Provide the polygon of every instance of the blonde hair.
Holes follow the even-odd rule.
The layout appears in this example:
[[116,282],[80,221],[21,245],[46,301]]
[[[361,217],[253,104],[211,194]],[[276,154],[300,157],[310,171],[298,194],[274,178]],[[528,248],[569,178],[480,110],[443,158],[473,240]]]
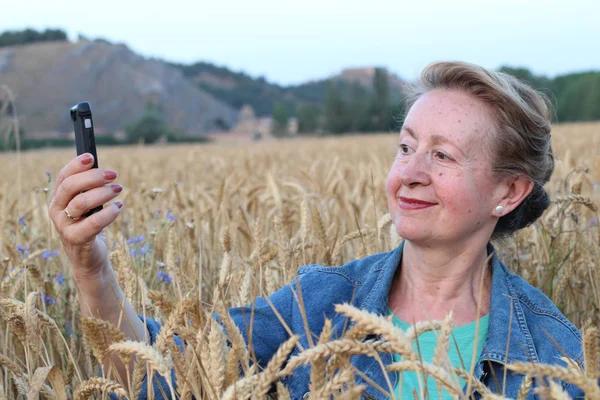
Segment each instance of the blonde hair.
[[551,131],[552,111],[551,104],[547,96],[514,77],[505,73],[490,71],[476,65],[464,62],[435,62],[425,67],[418,80],[405,86],[405,106],[406,113],[424,93],[434,89],[458,90],[472,95],[490,106],[493,116],[491,123],[494,133],[491,138],[492,162],[492,170],[499,177],[525,174],[535,183],[532,191],[514,211],[500,218],[492,236],[494,239],[506,236],[534,222],[549,205],[549,198],[543,186],[551,177],[554,167],[554,158],[551,146]]

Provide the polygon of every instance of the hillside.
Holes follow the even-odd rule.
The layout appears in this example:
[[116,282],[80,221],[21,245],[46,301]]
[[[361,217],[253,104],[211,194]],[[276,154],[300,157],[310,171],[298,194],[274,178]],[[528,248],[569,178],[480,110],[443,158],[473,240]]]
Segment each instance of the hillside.
[[200,88],[186,78],[181,71],[159,60],[147,59],[134,53],[124,45],[114,45],[102,40],[80,40],[76,42],[59,41],[0,48],[0,83],[9,87],[15,95],[22,126],[27,134],[44,133],[66,134],[73,130],[68,111],[72,105],[85,100],[92,104],[97,133],[112,132],[123,129],[127,123],[140,117],[147,103],[151,102],[157,106],[172,127],[191,134],[201,133],[233,126],[237,118],[237,111]]
[[[298,106],[305,104],[323,105],[327,97],[329,79],[333,80],[337,88],[344,97],[349,98],[353,93],[353,84],[357,84],[366,90],[371,90],[375,71],[375,67],[355,68],[345,69],[338,74],[330,77],[305,83],[300,85],[282,86],[269,82],[262,77],[255,78],[243,72],[236,72],[229,69],[204,62],[189,64],[169,64],[181,69],[186,77],[193,81],[203,90],[211,94],[218,99],[238,109],[247,104],[252,107],[257,116],[270,116],[276,104],[281,103],[293,114],[297,113]],[[403,82],[400,78],[390,73],[389,78],[391,101],[396,102],[400,100]]]

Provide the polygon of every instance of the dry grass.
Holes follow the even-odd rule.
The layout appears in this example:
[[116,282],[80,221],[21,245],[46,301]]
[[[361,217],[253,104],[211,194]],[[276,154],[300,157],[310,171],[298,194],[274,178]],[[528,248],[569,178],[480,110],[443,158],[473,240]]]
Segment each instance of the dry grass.
[[[108,391],[135,399],[146,370],[170,378],[169,370],[174,367],[178,385],[167,389],[186,399],[262,398],[274,382],[282,399],[290,396],[280,380],[300,365],[311,364],[311,388],[316,398],[356,398],[365,387],[354,383],[357,373],[348,362],[354,354],[400,353],[404,360],[388,366],[388,370],[415,370],[425,372],[458,397],[464,398],[456,378],[468,379],[469,372],[450,368],[446,359],[451,319],[418,324],[405,333],[386,319],[343,304],[336,309],[357,323],[341,337],[331,337],[330,324],[310,348],[300,350],[285,364],[286,358],[298,344],[296,336],[284,343],[264,371],[254,366],[239,331],[230,320],[223,320],[229,339],[209,315],[212,311],[250,303],[255,296],[269,293],[290,282],[299,266],[311,263],[335,265],[370,254],[390,250],[399,243],[388,214],[383,184],[393,157],[395,138],[389,135],[297,140],[264,144],[109,148],[100,148],[99,165],[119,171],[125,205],[120,218],[106,230],[113,266],[125,293],[137,310],[164,323],[160,338],[153,347],[124,340],[114,328],[94,319],[81,319],[67,260],[60,251],[57,256],[47,253],[61,247],[47,214],[48,195],[54,178],[63,164],[76,155],[74,150],[44,150],[19,154],[0,154],[0,277],[0,316],[4,322],[0,336],[0,398],[50,397],[85,398]],[[600,301],[600,229],[597,218],[600,201],[600,124],[574,124],[554,128],[555,152],[559,161],[548,190],[555,202],[539,221],[499,247],[499,254],[508,266],[545,291],[577,326],[585,328],[585,372],[574,362],[567,367],[521,364],[510,367],[526,376],[519,398],[530,391],[532,377],[544,376],[573,383],[585,390],[589,398],[600,398],[598,359],[598,320]],[[137,355],[128,385],[97,377],[98,358],[110,352],[120,353],[125,360]],[[442,328],[433,364],[421,363],[411,340],[424,331]],[[543,398],[566,398],[559,385],[534,389]],[[172,339],[175,333],[188,342],[183,354],[174,347]],[[475,381],[472,387],[489,398],[500,398]],[[382,340],[364,340],[368,334],[381,334]],[[379,389],[391,395],[392,388],[384,387]],[[129,239],[143,236],[141,243]]]

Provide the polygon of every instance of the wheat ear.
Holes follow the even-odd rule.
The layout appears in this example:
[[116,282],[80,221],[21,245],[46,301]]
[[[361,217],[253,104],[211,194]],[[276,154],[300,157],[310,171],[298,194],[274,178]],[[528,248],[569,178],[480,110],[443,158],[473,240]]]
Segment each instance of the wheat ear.
[[259,379],[256,387],[252,395],[252,399],[261,399],[266,395],[272,384],[278,377],[278,372],[298,342],[299,336],[294,335],[281,345],[268,363],[263,372],[259,375]]
[[395,352],[399,354],[406,359],[415,359],[416,357],[414,353],[412,344],[402,330],[396,327],[389,321],[377,315],[357,308],[348,304],[337,304],[335,307],[336,312],[347,315],[359,324],[365,326],[369,331],[382,336],[393,346]]
[[156,371],[167,379],[170,379],[170,371],[173,365],[170,355],[164,356],[154,348],[146,344],[136,341],[128,340],[111,344],[108,349],[109,352],[114,352],[119,354],[134,355],[138,358],[147,361],[152,370]]
[[124,387],[120,384],[116,382],[100,377],[96,377],[88,380],[80,384],[75,391],[74,396],[73,394],[75,400],[86,400],[96,391],[114,393],[119,396],[126,398],[127,393]]
[[600,379],[600,357],[599,332],[598,328],[591,326],[584,331],[583,340],[585,371],[587,376],[592,379]]
[[[309,392],[315,392],[325,384],[325,371],[326,363],[324,359],[320,358],[314,360],[311,364]],[[321,333],[317,345],[327,343],[331,340],[332,327],[331,320],[326,319]]]
[[595,381],[583,375],[566,368],[555,366],[540,364],[535,364],[516,362],[508,365],[506,368],[517,373],[534,375],[538,375],[554,379],[562,380],[575,385],[582,389],[585,393],[587,398],[600,398],[600,388]]

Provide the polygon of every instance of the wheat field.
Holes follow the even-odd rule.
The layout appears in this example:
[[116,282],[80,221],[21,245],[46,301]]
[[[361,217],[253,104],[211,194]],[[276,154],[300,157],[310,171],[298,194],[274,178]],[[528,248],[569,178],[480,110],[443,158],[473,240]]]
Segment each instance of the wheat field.
[[[333,338],[327,321],[317,343],[285,362],[298,340],[294,335],[284,344],[263,371],[253,365],[242,337],[226,318],[228,338],[210,315],[227,307],[250,304],[256,295],[266,296],[291,281],[298,267],[312,262],[334,266],[366,255],[390,250],[400,243],[386,210],[385,179],[395,153],[395,134],[303,139],[246,144],[170,145],[159,147],[98,148],[99,166],[117,171],[124,190],[118,198],[125,203],[120,216],[106,231],[112,264],[123,290],[138,312],[164,323],[160,338],[154,346],[125,341],[118,329],[94,318],[81,318],[68,263],[47,212],[48,197],[60,168],[75,156],[75,150],[45,150],[0,155],[0,322],[0,398],[105,398],[108,392],[136,400],[144,372],[165,375],[174,367],[178,386],[169,388],[168,397],[206,399],[263,398],[275,382],[279,399],[290,397],[280,379],[301,365],[311,365],[311,398],[359,398],[364,386],[353,384],[356,373],[348,362],[353,354],[401,353],[404,360],[387,367],[391,371],[413,369],[428,375],[457,398],[467,398],[455,377],[469,378],[469,372],[447,366],[440,355],[432,364],[418,363],[411,339],[428,328],[448,333],[452,318],[419,325],[404,333],[387,320],[344,304],[335,309],[358,324],[339,338]],[[600,202],[600,123],[556,125],[552,134],[557,163],[554,175],[547,188],[554,202],[538,222],[495,247],[507,266],[547,293],[571,321],[584,331],[585,371],[573,361],[565,367],[527,364],[511,365],[513,370],[528,376],[520,392],[527,394],[532,377],[544,376],[578,385],[591,400],[600,398],[599,386],[600,232],[597,209]],[[119,354],[125,361],[136,355],[136,363],[126,383],[98,374],[98,360],[110,353]],[[563,399],[567,395],[554,383],[534,389],[541,399]],[[472,379],[472,387],[486,398],[502,399]],[[174,331],[188,343],[181,354],[171,341]],[[375,332],[382,340],[363,342],[364,337]],[[392,397],[391,388],[380,389]]]

